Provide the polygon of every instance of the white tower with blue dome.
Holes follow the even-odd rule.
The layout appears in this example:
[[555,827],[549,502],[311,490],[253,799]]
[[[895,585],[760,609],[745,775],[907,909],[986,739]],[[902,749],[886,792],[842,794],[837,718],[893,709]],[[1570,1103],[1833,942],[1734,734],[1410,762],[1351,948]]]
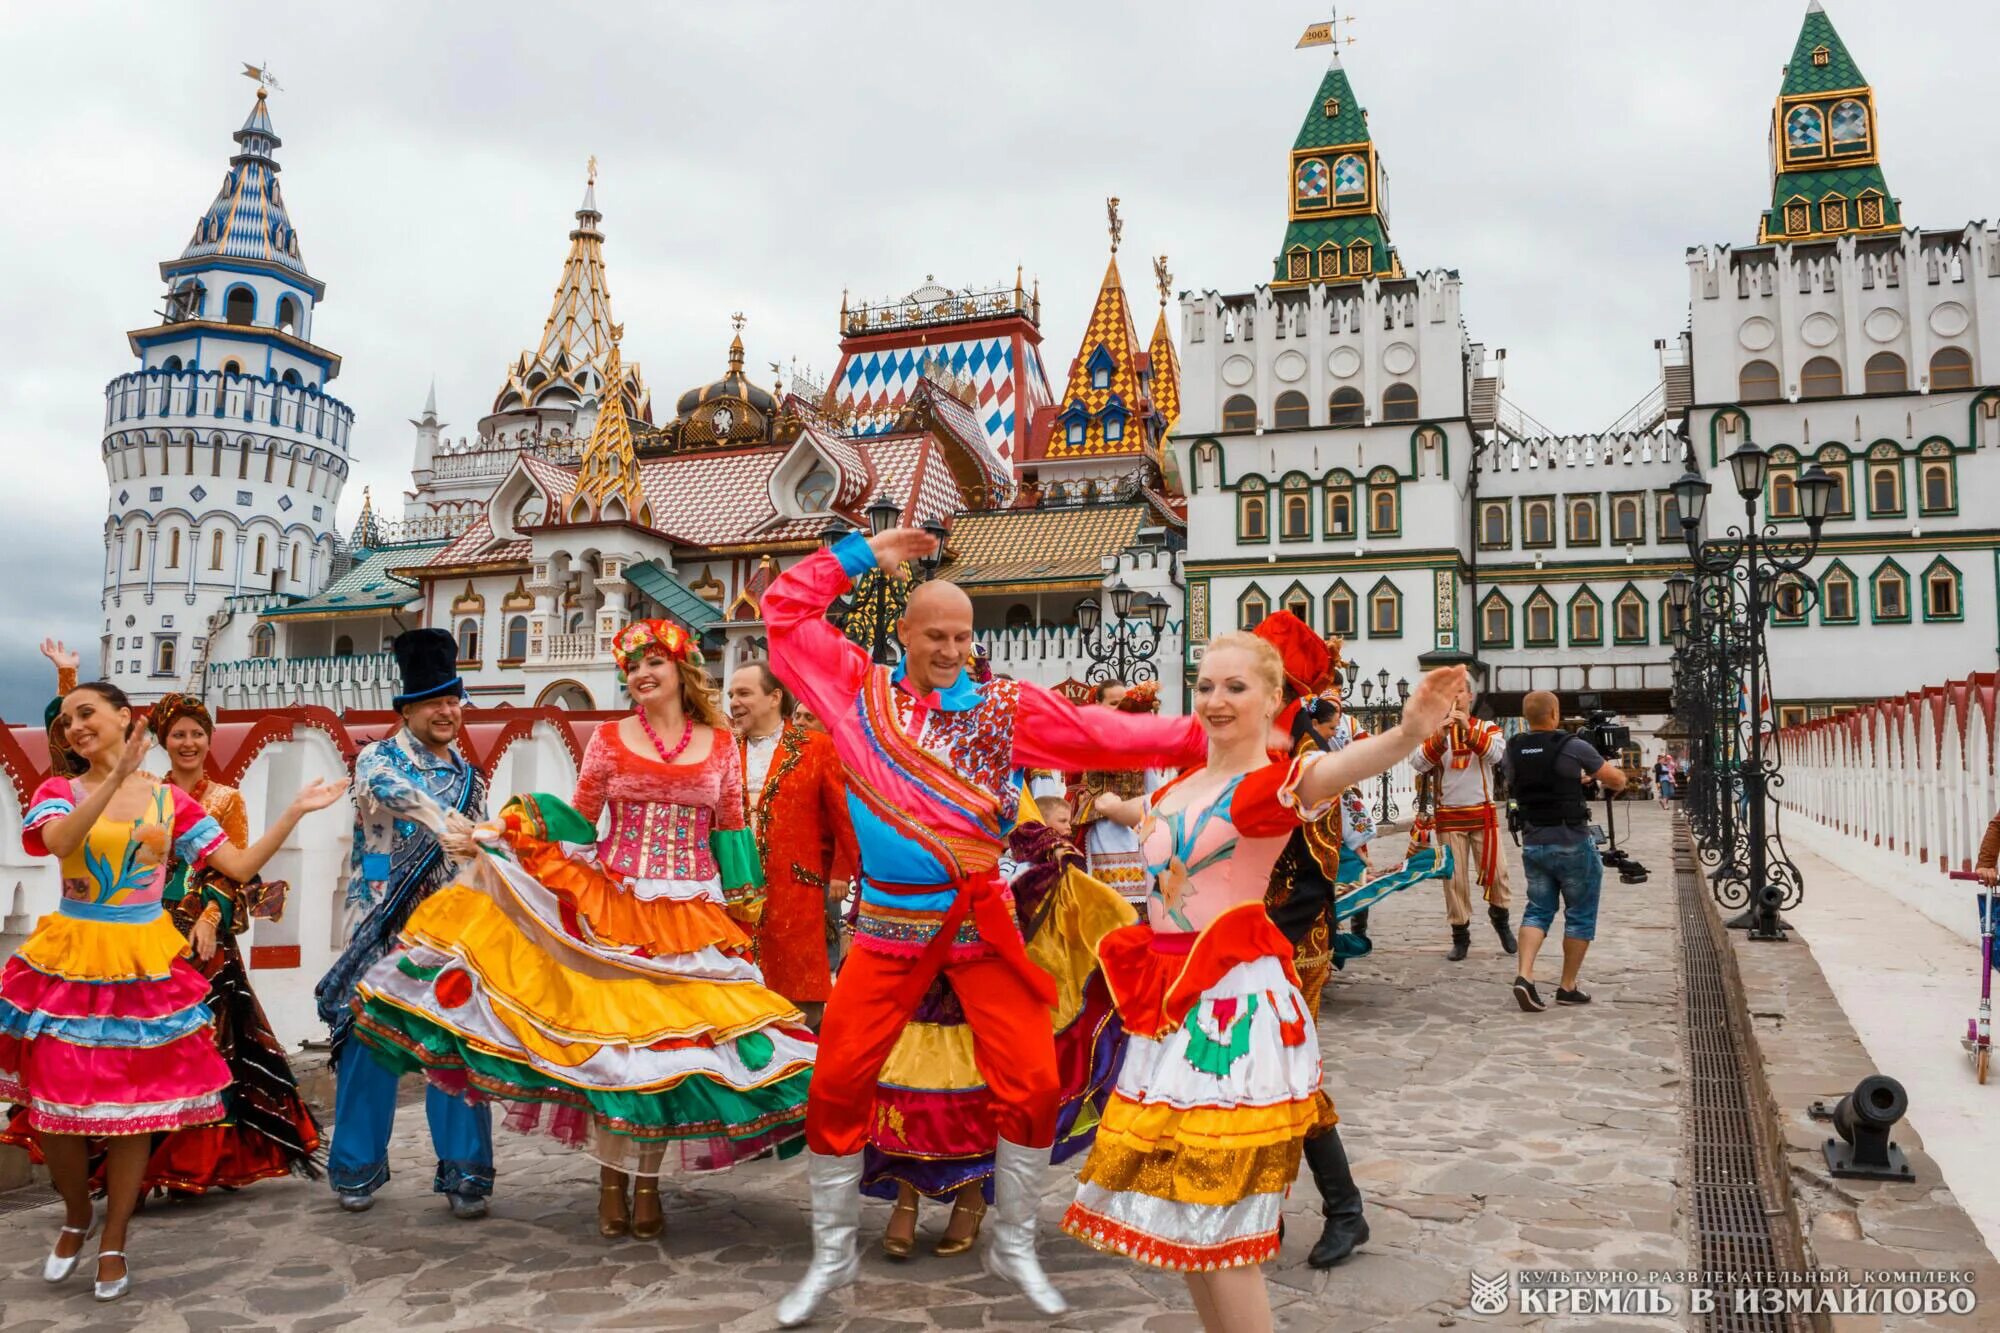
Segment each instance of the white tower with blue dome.
[[168,287],[161,322],[127,335],[140,366],[108,383],[102,451],[109,481],[101,655],[102,674],[142,702],[198,684],[208,638],[225,620],[314,593],[327,582],[334,562],[336,505],[349,471],[353,411],[326,391],[341,360],[311,340],[324,285],[307,272],[278,181],[277,147],[264,87],[260,86],[221,188],[180,256],[159,266]]

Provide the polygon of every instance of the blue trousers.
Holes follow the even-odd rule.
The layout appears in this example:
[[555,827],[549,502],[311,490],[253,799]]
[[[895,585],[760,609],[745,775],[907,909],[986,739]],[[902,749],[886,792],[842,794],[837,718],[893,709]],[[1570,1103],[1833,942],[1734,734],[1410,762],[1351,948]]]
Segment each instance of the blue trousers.
[[[335,1121],[328,1163],[328,1181],[337,1192],[371,1194],[389,1179],[387,1152],[396,1110],[398,1076],[382,1065],[364,1043],[350,1039],[340,1052],[336,1072]],[[433,1192],[471,1199],[490,1195],[493,1183],[491,1114],[488,1106],[473,1107],[433,1086],[426,1088],[426,1112],[437,1163]]]

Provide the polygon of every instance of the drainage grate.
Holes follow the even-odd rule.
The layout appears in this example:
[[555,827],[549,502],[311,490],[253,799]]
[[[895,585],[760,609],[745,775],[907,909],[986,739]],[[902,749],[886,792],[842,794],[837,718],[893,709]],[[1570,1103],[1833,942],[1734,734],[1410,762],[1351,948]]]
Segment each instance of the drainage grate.
[[[1682,1005],[1687,1113],[1684,1132],[1696,1267],[1709,1274],[1771,1273],[1782,1266],[1772,1226],[1783,1213],[1766,1182],[1774,1178],[1763,1168],[1760,1136],[1756,1132],[1743,1065],[1743,1046],[1730,1015],[1718,944],[1711,931],[1700,878],[1677,851],[1676,870],[1682,967]],[[1732,1309],[1726,1292],[1715,1310],[1701,1316],[1700,1327],[1707,1333],[1803,1333],[1812,1326],[1805,1316]]]

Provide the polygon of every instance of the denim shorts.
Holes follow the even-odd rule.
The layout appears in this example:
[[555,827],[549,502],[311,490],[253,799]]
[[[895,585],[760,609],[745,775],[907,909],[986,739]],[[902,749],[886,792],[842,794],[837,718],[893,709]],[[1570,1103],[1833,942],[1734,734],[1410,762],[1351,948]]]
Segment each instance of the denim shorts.
[[1548,933],[1560,902],[1564,918],[1564,938],[1587,941],[1594,938],[1603,872],[1601,858],[1593,842],[1587,839],[1573,845],[1525,845],[1522,850],[1527,902],[1521,921],[1523,928],[1533,927]]

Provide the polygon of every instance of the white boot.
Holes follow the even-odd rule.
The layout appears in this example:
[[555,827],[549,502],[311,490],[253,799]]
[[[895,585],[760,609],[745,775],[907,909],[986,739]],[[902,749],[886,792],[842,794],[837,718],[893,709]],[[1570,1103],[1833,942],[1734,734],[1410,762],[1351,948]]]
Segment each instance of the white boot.
[[792,1328],[809,1322],[827,1295],[852,1283],[858,1275],[858,1232],[861,1204],[859,1189],[863,1160],[861,1152],[834,1157],[808,1152],[808,1171],[812,1208],[813,1253],[807,1272],[777,1306],[776,1315],[780,1327]]
[[995,1201],[982,1254],[982,1266],[986,1272],[1015,1284],[1041,1314],[1052,1316],[1064,1313],[1069,1307],[1049,1281],[1039,1263],[1035,1239],[1037,1212],[1044,1176],[1050,1160],[1048,1148],[1031,1148],[1001,1139],[997,1145],[995,1164]]

